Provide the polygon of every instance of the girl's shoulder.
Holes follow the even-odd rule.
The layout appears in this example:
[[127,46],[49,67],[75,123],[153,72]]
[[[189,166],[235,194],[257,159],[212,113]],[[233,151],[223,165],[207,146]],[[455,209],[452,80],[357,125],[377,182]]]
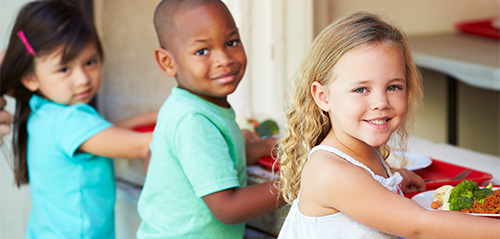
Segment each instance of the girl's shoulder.
[[342,164],[346,164],[353,163],[354,159],[350,156],[336,148],[331,146],[325,145],[317,145],[311,150],[308,156],[308,161],[314,161],[322,165],[329,166],[327,165],[334,166],[338,164],[338,163]]
[[356,173],[360,171],[360,168],[354,165],[345,157],[350,158],[350,156],[344,154],[340,151],[332,147],[320,145],[322,147],[315,147],[309,155],[307,162],[304,167],[302,174],[303,179],[309,177],[315,181],[317,181],[327,187],[337,182],[344,181],[347,176],[348,178],[350,172],[354,171]]
[[325,213],[328,212],[333,213],[335,210],[342,211],[342,205],[352,198],[358,198],[363,196],[362,192],[366,186],[371,185],[370,183],[374,181],[373,178],[366,170],[347,161],[342,157],[329,151],[321,150],[316,150],[309,158],[303,169],[301,177],[301,189],[300,187],[301,200],[303,198],[310,203],[314,204],[317,209],[323,208]]

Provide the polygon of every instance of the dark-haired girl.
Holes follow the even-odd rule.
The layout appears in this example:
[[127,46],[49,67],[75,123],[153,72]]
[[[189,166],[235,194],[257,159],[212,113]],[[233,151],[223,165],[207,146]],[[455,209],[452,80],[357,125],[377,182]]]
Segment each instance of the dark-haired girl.
[[127,128],[141,124],[153,123],[156,119],[156,112],[151,112],[120,121],[113,124],[102,117],[89,103],[97,93],[101,82],[101,68],[103,53],[96,30],[90,18],[71,1],[36,1],[26,4],[20,11],[16,19],[0,71],[0,96],[10,91],[16,99],[16,109],[14,117],[14,139],[15,175],[17,185],[30,183],[32,206],[26,232],[25,238],[115,238],[114,222],[115,184],[112,158],[125,158],[134,159],[146,157],[152,134],[135,132]]

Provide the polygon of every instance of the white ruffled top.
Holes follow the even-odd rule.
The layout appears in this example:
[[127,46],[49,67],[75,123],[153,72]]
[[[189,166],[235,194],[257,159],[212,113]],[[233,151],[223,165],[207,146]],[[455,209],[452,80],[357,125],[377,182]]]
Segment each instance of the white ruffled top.
[[[397,239],[397,236],[375,230],[357,222],[341,212],[319,217],[307,216],[301,213],[298,207],[299,197],[294,201],[282,227],[279,234],[278,239],[300,239],[304,238],[313,239],[344,238],[386,238]],[[322,150],[333,153],[355,165],[363,168],[370,172],[373,178],[385,187],[395,193],[402,195],[400,187],[402,180],[401,174],[397,173],[392,174],[382,158],[377,152],[377,154],[384,168],[389,176],[389,178],[385,178],[375,174],[367,167],[350,156],[333,147],[323,145],[319,145],[312,149],[308,157],[313,153],[319,150]]]

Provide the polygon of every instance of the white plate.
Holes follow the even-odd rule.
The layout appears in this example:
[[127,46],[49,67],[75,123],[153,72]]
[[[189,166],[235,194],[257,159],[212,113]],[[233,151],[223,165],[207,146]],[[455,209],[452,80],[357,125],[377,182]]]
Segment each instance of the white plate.
[[[405,152],[405,156],[410,160],[410,162],[406,167],[406,169],[411,170],[416,170],[428,167],[429,166],[432,164],[432,159],[429,157],[415,153]],[[401,152],[399,151],[395,151],[392,153],[401,155]]]
[[[433,194],[435,190],[431,190],[429,191],[423,192],[416,195],[411,198],[411,200],[415,201],[423,207],[429,210],[434,210],[436,209],[432,209],[431,204],[433,201]],[[469,213],[469,214],[477,216],[482,216],[500,218],[500,214],[485,214]],[[493,187],[493,190],[500,190],[500,188],[496,187]]]

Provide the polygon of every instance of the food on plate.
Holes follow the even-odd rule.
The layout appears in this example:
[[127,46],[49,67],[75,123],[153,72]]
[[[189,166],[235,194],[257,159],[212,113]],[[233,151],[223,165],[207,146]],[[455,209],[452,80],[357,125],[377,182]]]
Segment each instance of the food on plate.
[[248,118],[236,117],[236,121],[241,130],[248,130],[252,132],[256,132],[259,136],[263,137],[267,137],[271,136],[276,135],[279,133],[279,127],[277,123],[273,120],[269,119],[263,121],[259,123],[256,119],[252,118]]
[[464,209],[460,211],[462,212],[471,213],[492,214],[500,214],[500,190],[494,190],[492,195],[490,195],[486,196],[483,203],[481,203],[477,201],[475,201],[471,209]]
[[267,137],[275,135],[279,133],[279,127],[277,123],[273,120],[268,119],[259,124],[256,128],[256,132],[262,137]]
[[391,169],[396,169],[405,168],[411,164],[411,161],[403,154],[399,154],[391,153],[387,159],[385,161]]
[[255,128],[259,125],[258,121],[252,118],[236,117],[236,119],[235,119],[238,125],[241,130],[248,130],[252,132],[255,132]]
[[434,209],[449,210],[449,202],[448,202],[450,194],[454,187],[449,185],[444,185],[434,191],[433,196],[434,200],[432,205],[430,206]]
[[434,209],[457,211],[469,213],[494,214],[500,214],[500,190],[492,191],[492,182],[486,187],[480,189],[476,181],[464,180],[455,187],[448,185],[443,186],[437,189],[433,194],[433,200],[431,207]]

